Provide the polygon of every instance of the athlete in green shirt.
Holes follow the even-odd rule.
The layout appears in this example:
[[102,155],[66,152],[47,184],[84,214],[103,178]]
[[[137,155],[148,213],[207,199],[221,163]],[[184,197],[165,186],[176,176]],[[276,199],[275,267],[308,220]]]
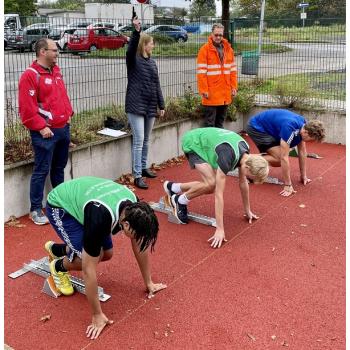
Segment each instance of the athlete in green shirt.
[[234,132],[223,129],[210,127],[191,130],[185,133],[182,139],[182,148],[189,161],[191,168],[198,170],[203,180],[185,183],[178,183],[167,181],[164,182],[164,189],[168,196],[168,199],[174,209],[174,213],[183,224],[188,223],[187,209],[187,205],[192,199],[204,194],[215,193],[215,206],[216,230],[213,236],[208,240],[213,248],[220,248],[225,238],[223,218],[224,202],[223,195],[225,187],[226,176],[228,172],[238,168],[239,170],[239,184],[244,208],[249,223],[258,218],[250,209],[248,177],[255,183],[263,183],[267,176],[269,170],[267,161],[261,155],[249,155],[249,146],[243,138]]
[[147,203],[138,201],[134,193],[126,187],[110,180],[93,177],[81,177],[61,184],[53,189],[48,196],[46,212],[51,224],[65,244],[58,244],[51,241],[45,243],[45,248],[50,257],[50,270],[58,291],[65,295],[71,295],[74,291],[69,278],[69,271],[76,270],[82,270],[85,283],[86,294],[92,313],[92,321],[86,332],[88,338],[96,339],[107,324],[112,323],[102,311],[98,296],[96,270],[98,262],[110,260],[113,254],[113,246],[111,235],[122,231],[131,241],[131,245],[150,297],[167,286],[161,283],[153,283],[151,276],[148,258],[148,249],[150,245],[152,251],[157,240],[158,228],[158,221],[154,212]]

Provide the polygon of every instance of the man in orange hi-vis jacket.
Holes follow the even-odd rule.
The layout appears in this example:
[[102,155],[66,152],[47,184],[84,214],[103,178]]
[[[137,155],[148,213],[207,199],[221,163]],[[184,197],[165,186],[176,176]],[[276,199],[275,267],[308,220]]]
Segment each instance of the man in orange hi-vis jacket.
[[212,27],[212,32],[207,43],[200,48],[197,58],[197,72],[198,88],[199,92],[202,97],[202,104],[204,108],[204,126],[223,128],[223,124],[228,106],[232,101],[232,97],[236,95],[237,91],[237,68],[235,62],[233,49],[227,40],[223,38],[224,28],[223,24],[215,23]]

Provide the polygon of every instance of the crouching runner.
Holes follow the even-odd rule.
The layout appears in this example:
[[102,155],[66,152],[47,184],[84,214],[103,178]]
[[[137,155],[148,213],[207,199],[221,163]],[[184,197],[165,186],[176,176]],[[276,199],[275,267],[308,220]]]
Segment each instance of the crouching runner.
[[190,200],[205,194],[215,193],[215,207],[216,229],[215,233],[210,239],[212,248],[220,248],[225,239],[224,225],[223,221],[224,201],[223,197],[225,186],[227,173],[237,168],[239,169],[239,185],[246,217],[250,224],[253,219],[259,219],[251,210],[250,205],[248,179],[255,183],[262,183],[266,180],[269,171],[268,162],[260,155],[251,155],[249,149],[248,143],[239,135],[231,131],[218,128],[210,127],[208,128],[200,128],[191,130],[185,133],[182,139],[182,149],[187,157],[191,168],[197,170],[202,177],[202,181],[196,181],[185,183],[178,183],[169,181],[165,181],[163,186],[169,201],[174,209],[174,213],[183,225],[188,223],[188,215],[187,206]]
[[113,245],[111,235],[121,231],[130,239],[132,248],[150,297],[167,286],[161,283],[152,283],[147,249],[153,250],[157,239],[158,229],[158,220],[153,210],[147,203],[138,201],[134,193],[126,187],[107,179],[92,177],[81,177],[61,184],[51,191],[48,196],[46,212],[51,224],[64,243],[60,244],[50,241],[45,243],[45,248],[52,260],[50,264],[50,270],[58,291],[65,295],[72,295],[74,290],[69,277],[69,271],[82,270],[86,290],[86,294],[92,313],[92,322],[87,328],[86,335],[92,339],[96,339],[106,325],[113,322],[103,313],[99,302],[96,269],[99,262],[110,260],[113,254]]

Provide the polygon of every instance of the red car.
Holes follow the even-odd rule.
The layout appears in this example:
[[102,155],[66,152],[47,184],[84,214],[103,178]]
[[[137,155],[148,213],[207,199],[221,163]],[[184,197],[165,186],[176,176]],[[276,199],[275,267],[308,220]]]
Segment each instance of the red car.
[[68,44],[68,49],[75,52],[88,51],[92,52],[101,49],[117,49],[125,46],[128,42],[129,38],[123,35],[116,31],[109,28],[95,28],[87,29],[77,29],[70,37]]

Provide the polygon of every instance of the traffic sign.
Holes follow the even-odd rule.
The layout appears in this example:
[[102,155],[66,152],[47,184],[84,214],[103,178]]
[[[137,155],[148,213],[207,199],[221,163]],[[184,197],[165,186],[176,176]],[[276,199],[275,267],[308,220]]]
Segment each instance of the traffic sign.
[[149,3],[149,0],[137,0],[139,3],[144,4]]
[[299,3],[297,7],[300,8],[305,8],[309,6],[309,3]]

